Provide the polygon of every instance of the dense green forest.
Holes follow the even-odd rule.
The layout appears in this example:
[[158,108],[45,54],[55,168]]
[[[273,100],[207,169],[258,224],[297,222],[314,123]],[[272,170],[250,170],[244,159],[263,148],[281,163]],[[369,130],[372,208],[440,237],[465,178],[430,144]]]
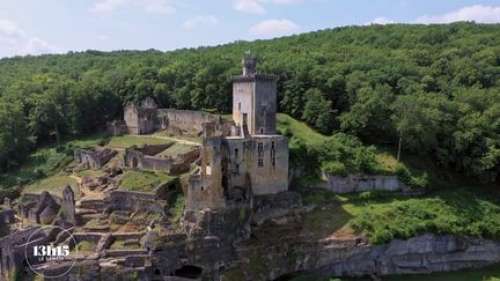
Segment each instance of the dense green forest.
[[273,73],[278,76],[280,111],[306,122],[325,134],[344,133],[356,136],[366,144],[401,145],[402,154],[418,154],[429,158],[443,167],[488,182],[500,181],[500,25],[485,25],[470,23],[457,23],[447,25],[396,25],[352,27],[344,27],[271,40],[250,42],[242,41],[216,47],[178,50],[170,52],[148,51],[85,52],[33,57],[19,57],[0,60],[0,172],[19,166],[28,154],[37,146],[91,133],[103,128],[107,121],[119,118],[125,102],[154,96],[162,106],[186,109],[199,109],[225,113],[231,111],[231,77],[240,73],[240,61],[245,51],[250,50],[260,59],[259,72]]

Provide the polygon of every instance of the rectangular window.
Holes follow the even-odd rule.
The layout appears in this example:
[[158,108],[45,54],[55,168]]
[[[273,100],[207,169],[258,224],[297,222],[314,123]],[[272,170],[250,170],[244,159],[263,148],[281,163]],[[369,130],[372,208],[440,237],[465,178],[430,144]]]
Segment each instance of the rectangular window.
[[234,155],[235,159],[238,159],[239,157],[239,152],[238,148],[235,148],[234,151]]
[[274,167],[276,163],[275,150],[275,144],[273,140],[271,148],[271,156],[272,166]]
[[239,102],[238,105],[238,111],[241,111],[241,102]]
[[264,157],[263,143],[258,143],[257,147],[258,153],[258,167],[262,167],[264,166],[263,155]]
[[258,157],[261,158],[263,157],[263,143],[258,143]]

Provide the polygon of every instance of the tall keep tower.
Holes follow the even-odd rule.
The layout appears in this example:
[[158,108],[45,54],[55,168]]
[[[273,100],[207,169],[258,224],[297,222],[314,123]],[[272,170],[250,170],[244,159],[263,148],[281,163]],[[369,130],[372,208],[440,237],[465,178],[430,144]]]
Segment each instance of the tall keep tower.
[[254,56],[247,54],[243,59],[242,63],[243,67],[243,71],[242,75],[238,76],[233,79],[233,119],[238,126],[242,128],[248,128],[249,135],[267,135],[276,134],[277,87],[276,81],[276,77],[271,75],[258,74],[256,70],[257,60]]

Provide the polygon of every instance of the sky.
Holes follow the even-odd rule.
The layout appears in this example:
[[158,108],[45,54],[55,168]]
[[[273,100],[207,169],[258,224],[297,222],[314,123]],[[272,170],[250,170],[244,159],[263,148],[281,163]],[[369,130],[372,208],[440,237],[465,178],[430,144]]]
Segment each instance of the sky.
[[8,57],[18,55],[34,55],[48,53],[61,53],[91,49],[104,51],[130,49],[138,50],[155,49],[164,51],[188,47],[209,46],[241,40],[266,39],[339,26],[400,23],[444,23],[458,21],[473,21],[485,23],[500,23],[500,0],[299,0],[0,0],[0,57]]

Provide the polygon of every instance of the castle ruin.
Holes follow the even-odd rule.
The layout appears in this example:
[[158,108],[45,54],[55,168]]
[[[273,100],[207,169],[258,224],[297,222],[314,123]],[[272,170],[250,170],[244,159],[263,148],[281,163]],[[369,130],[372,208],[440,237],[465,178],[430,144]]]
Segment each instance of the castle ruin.
[[208,123],[204,128],[204,137],[201,152],[201,164],[197,174],[190,178],[188,187],[186,207],[191,210],[207,208],[216,209],[225,207],[235,203],[248,201],[254,195],[276,194],[288,190],[288,161],[289,155],[287,138],[276,133],[277,82],[274,76],[256,73],[257,60],[250,56],[245,56],[243,60],[243,74],[233,78],[233,126],[229,135],[220,135],[214,136],[215,129]]

